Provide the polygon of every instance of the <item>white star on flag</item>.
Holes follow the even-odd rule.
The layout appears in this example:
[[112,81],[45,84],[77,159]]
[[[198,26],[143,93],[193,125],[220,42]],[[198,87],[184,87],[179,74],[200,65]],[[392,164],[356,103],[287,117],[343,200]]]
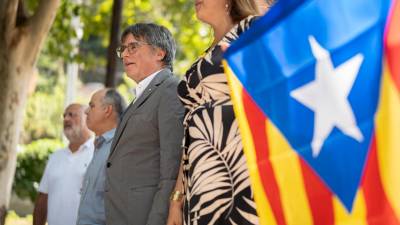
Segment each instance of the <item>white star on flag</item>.
[[330,53],[319,44],[313,36],[309,36],[309,41],[313,55],[316,59],[315,80],[304,85],[292,91],[290,95],[295,99],[313,111],[314,111],[314,125],[313,138],[311,144],[313,158],[318,156],[325,141],[334,128],[337,127],[340,131],[361,143],[364,138],[356,122],[352,108],[347,98],[352,88],[364,58],[362,54],[357,54],[334,69]]

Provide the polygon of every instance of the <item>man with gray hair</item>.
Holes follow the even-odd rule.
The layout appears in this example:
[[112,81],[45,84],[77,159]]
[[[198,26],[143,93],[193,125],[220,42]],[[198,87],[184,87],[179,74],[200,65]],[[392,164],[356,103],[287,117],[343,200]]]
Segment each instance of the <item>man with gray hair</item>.
[[141,23],[128,27],[123,33],[121,39],[121,45],[117,50],[117,54],[122,60],[126,74],[137,83],[135,99],[127,109],[116,131],[106,169],[106,189],[105,198],[106,220],[107,225],[158,225],[165,224],[168,213],[169,197],[175,183],[179,168],[181,155],[181,145],[183,134],[183,126],[182,122],[184,110],[176,92],[179,80],[172,73],[172,65],[175,54],[175,44],[171,34],[165,27],[150,23]]
[[77,222],[78,225],[105,225],[104,193],[105,171],[106,162],[109,155],[111,143],[114,136],[115,130],[125,109],[125,102],[120,94],[115,89],[103,89],[94,93],[89,103],[89,107],[86,111],[87,117],[86,121],[88,128],[94,132],[96,136],[95,141],[95,148],[93,158],[89,165],[83,180],[80,203]]

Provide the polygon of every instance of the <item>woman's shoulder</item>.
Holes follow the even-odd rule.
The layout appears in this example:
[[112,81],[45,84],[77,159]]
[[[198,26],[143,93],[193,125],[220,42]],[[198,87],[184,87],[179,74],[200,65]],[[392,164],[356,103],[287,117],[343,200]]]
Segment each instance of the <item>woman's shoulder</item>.
[[237,29],[242,29],[240,30],[244,31],[250,28],[253,22],[260,18],[260,16],[251,15],[245,18],[240,21],[239,22],[237,25]]
[[226,34],[221,42],[229,43],[235,40],[244,32],[249,29],[253,22],[259,18],[259,16],[257,16],[251,15],[241,20]]

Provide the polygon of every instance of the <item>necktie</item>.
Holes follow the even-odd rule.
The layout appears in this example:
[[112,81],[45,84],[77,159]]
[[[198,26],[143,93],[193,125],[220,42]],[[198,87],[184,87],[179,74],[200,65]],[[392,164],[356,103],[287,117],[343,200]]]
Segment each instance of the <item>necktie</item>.
[[102,136],[98,136],[100,137],[96,137],[94,143],[95,149],[98,150],[102,145],[105,141],[105,138]]

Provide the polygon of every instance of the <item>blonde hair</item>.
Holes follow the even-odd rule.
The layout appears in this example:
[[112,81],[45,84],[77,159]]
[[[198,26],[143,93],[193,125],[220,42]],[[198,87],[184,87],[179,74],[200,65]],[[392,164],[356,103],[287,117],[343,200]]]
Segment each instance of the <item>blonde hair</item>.
[[259,15],[259,12],[257,4],[256,4],[255,0],[228,0],[230,9],[230,16],[234,23],[236,23],[251,15]]

